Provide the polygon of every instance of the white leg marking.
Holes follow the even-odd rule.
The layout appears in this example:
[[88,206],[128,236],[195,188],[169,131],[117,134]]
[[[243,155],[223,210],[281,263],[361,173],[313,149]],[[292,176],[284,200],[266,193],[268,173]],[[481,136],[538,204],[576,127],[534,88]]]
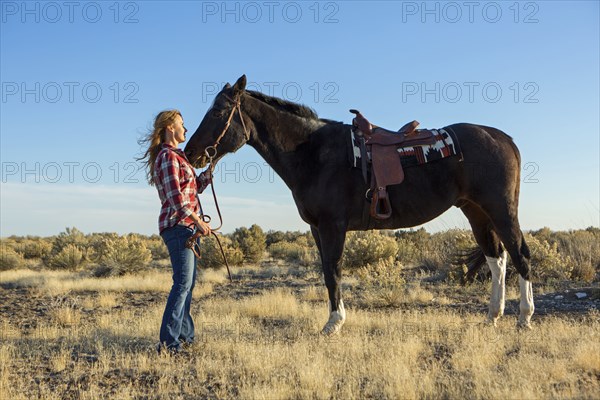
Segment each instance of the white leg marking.
[[497,319],[503,315],[505,304],[505,280],[506,270],[507,254],[505,250],[498,258],[489,257],[485,256],[492,275],[492,290],[489,307],[488,319],[495,327]]
[[329,303],[330,316],[328,321],[323,328],[322,333],[329,336],[334,334],[339,333],[345,321],[346,315],[343,300],[340,299],[337,311],[331,311],[333,306]]
[[533,296],[532,285],[530,281],[526,280],[519,276],[520,296],[520,313],[518,323],[518,327],[523,328],[531,329],[530,321],[535,309],[534,305]]

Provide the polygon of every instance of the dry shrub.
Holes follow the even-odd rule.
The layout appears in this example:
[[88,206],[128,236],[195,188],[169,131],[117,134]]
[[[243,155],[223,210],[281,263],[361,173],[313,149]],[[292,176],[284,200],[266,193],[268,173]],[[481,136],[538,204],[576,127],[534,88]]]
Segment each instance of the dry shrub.
[[46,265],[52,269],[78,270],[87,264],[82,250],[77,246],[73,244],[67,244],[56,254],[52,255],[45,260]]
[[168,249],[162,238],[158,237],[152,237],[146,241],[146,246],[150,251],[152,255],[152,260],[162,260],[169,259],[169,254]]
[[272,244],[268,247],[268,251],[271,257],[291,262],[296,262],[302,265],[307,266],[313,265],[317,262],[318,256],[317,249],[308,245],[305,237],[301,236],[293,242],[285,241],[280,241]]
[[0,248],[0,271],[4,271],[12,269],[19,269],[24,268],[26,264],[24,259],[22,255],[11,248],[7,246],[2,245]]
[[439,232],[432,235],[428,245],[426,257],[437,262],[442,266],[450,266],[457,255],[477,246],[471,231],[456,229],[452,229],[444,232]]
[[[558,258],[561,258],[561,262],[570,264],[564,266],[564,273],[558,274],[562,280],[566,276],[573,280],[590,282],[600,278],[600,229],[594,227],[590,227],[584,230],[566,231],[553,232],[547,227],[531,232],[530,236],[541,242],[547,243],[549,247],[556,250],[559,254]],[[534,269],[537,267],[533,265]]]
[[396,235],[398,246],[398,253],[397,258],[403,263],[408,264],[421,263],[423,259],[427,257],[431,236],[423,227],[415,231],[414,230],[404,231],[397,231]]
[[15,245],[14,249],[21,254],[22,254],[25,259],[41,259],[48,256],[52,249],[52,245],[51,241],[41,238],[33,237],[26,237]]
[[254,224],[249,228],[242,227],[235,230],[231,235],[231,239],[236,248],[241,250],[244,256],[244,261],[251,262],[257,262],[261,260],[266,249],[266,236],[259,225]]
[[568,256],[562,255],[558,250],[558,244],[555,242],[551,244],[544,240],[541,240],[537,237],[530,234],[525,234],[525,240],[531,252],[530,264],[532,268],[533,276],[537,282],[541,282],[550,283],[554,281],[570,279],[573,269],[573,260]]
[[126,236],[111,238],[105,238],[99,243],[97,252],[99,265],[95,272],[96,276],[117,276],[140,271],[148,267],[148,265],[152,258],[152,253],[147,249],[143,240],[134,235],[128,235]]
[[296,243],[285,241],[279,241],[272,244],[268,247],[268,251],[271,257],[288,261],[295,261],[299,259],[300,255],[304,249],[302,246]]
[[420,268],[428,272],[434,272],[438,273],[438,279],[460,280],[464,273],[463,270],[464,266],[459,262],[459,256],[464,254],[476,246],[472,232],[466,230],[456,229],[430,234],[422,228],[416,231],[400,231],[396,232],[399,251],[398,252],[398,259],[405,264],[411,264]]
[[18,248],[19,243],[14,236],[13,237],[0,239],[0,248],[5,249],[9,249],[17,251],[16,250],[17,246]]
[[368,264],[373,264],[380,260],[386,260],[390,258],[395,259],[398,250],[398,246],[395,239],[378,231],[360,231],[348,233],[345,245],[343,257],[344,268],[354,270],[365,266]]
[[557,243],[557,250],[562,256],[566,257],[572,261],[571,279],[581,281],[590,282],[600,276],[600,229],[594,228],[589,228],[585,230],[581,230],[565,232],[557,232],[553,234],[551,240]]
[[50,241],[42,239],[32,240],[31,239],[23,242],[20,246],[22,250],[20,251],[23,255],[24,258],[29,259],[43,258],[48,256],[52,250],[52,244]]
[[65,232],[61,232],[60,234],[53,238],[52,244],[52,248],[49,253],[42,259],[45,265],[52,269],[63,269],[76,270],[82,268],[86,265],[93,259],[94,251],[89,245],[89,242],[83,233],[76,228],[66,228]]
[[540,241],[544,241],[548,243],[552,243],[553,241],[552,236],[553,238],[553,233],[551,229],[548,227],[543,227],[543,228],[529,232],[530,234]]
[[355,271],[360,283],[361,288],[365,290],[365,296],[369,304],[376,306],[397,306],[403,302],[404,296],[404,291],[403,286],[405,282],[400,272],[402,265],[392,257],[379,259],[373,263],[369,263]]
[[[218,269],[225,266],[224,260],[218,244],[216,240],[212,235],[211,237],[202,238],[199,251],[200,259],[200,266],[203,268],[211,268]],[[228,262],[230,266],[241,265],[244,260],[244,254],[240,249],[234,246],[231,239],[225,236],[219,238]]]
[[21,238],[13,237],[2,239],[0,239],[0,271],[3,271],[13,269],[19,269],[25,267],[25,261],[22,253],[18,251],[20,245],[19,240]]
[[309,233],[305,232],[305,233],[298,231],[291,231],[293,232],[287,231],[285,232],[281,231],[269,230],[265,235],[267,247],[275,243],[283,241],[291,242],[295,242],[301,237],[305,237],[306,239],[310,239],[310,245],[314,247],[314,241]]
[[401,285],[405,282],[400,273],[402,266],[401,262],[395,261],[393,257],[389,257],[384,259],[380,259],[373,263],[370,263],[356,271],[356,274],[360,282],[366,286],[372,287],[377,286],[396,286]]
[[52,246],[52,254],[57,254],[63,249],[69,245],[73,245],[83,250],[83,249],[88,247],[88,241],[83,233],[74,227],[70,228],[67,227],[65,231],[66,232],[62,232],[54,238]]

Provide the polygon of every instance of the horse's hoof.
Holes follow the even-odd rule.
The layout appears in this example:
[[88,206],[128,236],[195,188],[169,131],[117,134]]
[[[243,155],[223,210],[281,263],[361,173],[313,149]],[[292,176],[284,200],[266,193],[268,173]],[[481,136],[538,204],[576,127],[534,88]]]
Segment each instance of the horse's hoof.
[[488,316],[486,319],[486,325],[494,327],[497,327],[497,323],[498,317],[493,317],[489,315]]
[[340,333],[343,323],[344,322],[328,322],[324,327],[321,332],[322,335],[327,336],[332,336]]
[[530,322],[523,322],[519,321],[517,324],[517,329],[520,330],[528,331],[533,329]]

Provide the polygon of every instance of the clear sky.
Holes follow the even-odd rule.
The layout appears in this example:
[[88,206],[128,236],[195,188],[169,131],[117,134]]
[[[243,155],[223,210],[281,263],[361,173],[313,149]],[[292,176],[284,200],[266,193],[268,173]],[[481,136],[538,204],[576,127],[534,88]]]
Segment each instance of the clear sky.
[[[523,229],[574,229],[600,225],[599,1],[478,2],[366,1],[259,1],[255,2],[189,1],[95,1],[51,2],[2,0],[0,37],[1,129],[0,150],[2,173],[0,196],[0,235],[54,235],[71,225],[86,232],[157,233],[156,221],[160,205],[155,189],[147,185],[134,157],[141,153],[136,140],[148,129],[155,114],[166,108],[180,108],[189,131],[194,132],[220,87],[246,73],[250,88],[313,107],[321,117],[350,122],[349,108],[357,108],[380,125],[395,129],[415,118],[425,127],[435,128],[458,122],[470,122],[497,127],[515,138],[523,159],[520,216]],[[257,223],[265,229],[308,230],[296,212],[290,192],[253,149],[246,147],[225,158],[216,173],[216,185],[225,219],[224,232]],[[425,226],[432,231],[469,226],[461,213],[454,209]],[[214,214],[208,194],[204,196],[206,212]]]

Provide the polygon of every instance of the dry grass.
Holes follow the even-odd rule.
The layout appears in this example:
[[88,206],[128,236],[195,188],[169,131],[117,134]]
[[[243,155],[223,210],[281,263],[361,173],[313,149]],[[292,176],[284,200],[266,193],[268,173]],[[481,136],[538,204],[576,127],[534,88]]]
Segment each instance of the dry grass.
[[[402,292],[402,308],[352,307],[352,290],[346,290],[348,320],[340,337],[326,338],[317,334],[327,318],[324,288],[316,282],[308,282],[298,277],[275,286],[259,286],[291,275],[286,269],[265,271],[270,278],[251,279],[262,274],[259,268],[248,268],[235,274],[246,278],[231,285],[227,284],[223,271],[206,271],[197,287],[209,287],[217,292],[204,291],[193,307],[199,343],[192,347],[189,354],[175,358],[155,355],[154,350],[170,277],[168,272],[146,274],[135,277],[92,279],[74,273],[11,271],[0,274],[0,282],[31,294],[21,302],[23,307],[37,307],[34,296],[81,293],[79,302],[59,302],[43,311],[34,330],[22,328],[19,314],[2,311],[0,351],[0,399],[36,398],[124,399],[133,398],[241,398],[245,399],[328,398],[474,398],[595,398],[600,391],[600,317],[595,311],[577,319],[566,316],[537,318],[534,331],[520,332],[515,330],[515,315],[502,318],[497,328],[482,324],[485,315],[443,306],[434,301],[439,298],[451,303],[451,295],[440,296],[428,287],[410,286]],[[157,297],[158,301],[137,305],[148,296]]]
[[81,321],[81,314],[79,310],[73,308],[68,306],[63,306],[65,307],[56,308],[50,311],[49,314],[50,318],[59,326],[65,328],[79,325]]
[[24,287],[41,288],[50,293],[56,294],[67,293],[71,291],[109,291],[124,292],[132,290],[141,291],[150,291],[167,292],[170,290],[171,282],[168,271],[157,271],[145,272],[139,275],[129,275],[120,277],[98,278],[91,277],[86,273],[81,273],[65,271],[47,271],[17,270],[12,270],[0,273],[0,284],[18,287]]
[[300,293],[300,299],[305,301],[316,302],[321,302],[321,304],[327,301],[328,297],[326,288],[323,284],[318,286],[310,286]]

